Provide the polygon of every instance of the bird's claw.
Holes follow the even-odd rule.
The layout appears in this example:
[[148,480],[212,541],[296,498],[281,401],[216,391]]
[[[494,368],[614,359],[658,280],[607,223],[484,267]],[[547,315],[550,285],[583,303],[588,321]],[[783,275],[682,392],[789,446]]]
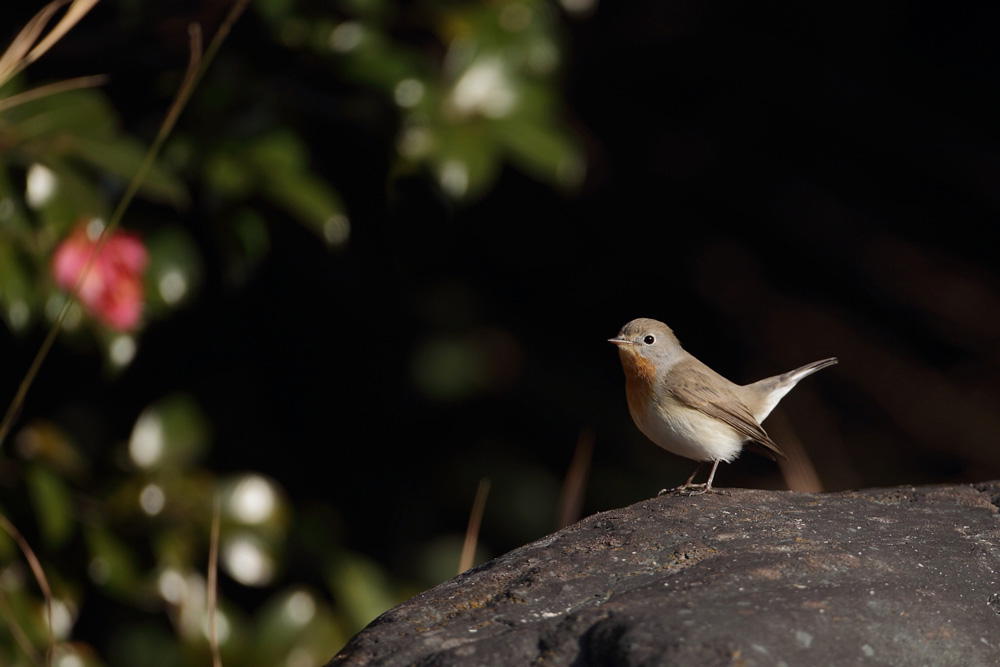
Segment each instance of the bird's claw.
[[686,484],[670,489],[662,489],[657,493],[657,497],[665,495],[690,496],[700,495],[708,493],[724,495],[728,493],[724,490],[709,486],[705,483],[700,483],[696,484]]

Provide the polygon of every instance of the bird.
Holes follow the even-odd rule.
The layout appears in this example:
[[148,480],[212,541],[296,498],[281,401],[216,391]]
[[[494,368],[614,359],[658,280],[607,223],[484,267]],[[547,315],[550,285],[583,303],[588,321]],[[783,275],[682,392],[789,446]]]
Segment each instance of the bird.
[[[782,374],[769,377],[747,385],[737,385],[716,372],[682,348],[672,329],[661,321],[639,317],[625,324],[610,342],[617,347],[626,379],[626,395],[629,411],[638,429],[657,445],[670,452],[699,462],[691,477],[671,491],[690,494],[712,492],[712,485],[719,463],[735,461],[746,443],[758,443],[766,456],[786,458],[781,450],[760,425],[777,404],[800,380],[839,361],[836,357],[819,360]],[[692,484],[702,464],[711,461],[712,465],[706,484]]]

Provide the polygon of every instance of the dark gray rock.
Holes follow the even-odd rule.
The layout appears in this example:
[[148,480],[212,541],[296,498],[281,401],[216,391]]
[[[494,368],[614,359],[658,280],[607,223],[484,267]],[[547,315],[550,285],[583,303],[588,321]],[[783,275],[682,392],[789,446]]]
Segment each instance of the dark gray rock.
[[971,486],[943,486],[819,494],[729,489],[724,495],[666,496],[596,515],[456,577],[383,614],[349,642],[328,665],[341,667],[359,665],[688,665],[1000,665],[1000,481]]

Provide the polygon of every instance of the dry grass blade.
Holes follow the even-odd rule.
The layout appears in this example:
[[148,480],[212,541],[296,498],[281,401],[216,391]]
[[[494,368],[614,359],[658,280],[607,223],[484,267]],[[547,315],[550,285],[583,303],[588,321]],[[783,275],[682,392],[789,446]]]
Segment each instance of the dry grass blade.
[[102,85],[108,81],[108,77],[104,75],[93,75],[64,80],[41,86],[23,92],[0,100],[0,112],[43,97],[71,90],[94,87]]
[[[54,653],[55,641],[53,632],[52,599],[51,590],[40,562],[31,548],[27,541],[11,522],[4,516],[0,514],[0,525],[15,541],[27,560],[45,600],[48,631],[48,658],[45,664],[51,664]],[[34,660],[37,665],[40,661]]]
[[201,40],[200,28],[191,28],[191,57],[184,80],[158,132],[144,158],[134,174],[80,274],[74,287],[63,304],[23,379],[0,425],[0,448],[4,442],[21,410],[28,391],[61,328],[69,309],[76,300],[80,288],[113,232],[117,227],[155,160],[200,79],[238,18],[250,0],[237,0],[216,33],[203,57],[200,52]]
[[470,515],[459,561],[458,574],[472,567],[487,496],[489,492],[490,482],[489,478],[482,478],[479,483]]
[[36,60],[57,42],[97,4],[98,0],[73,0],[66,13],[51,31],[27,55],[25,59],[25,66]]
[[73,0],[72,4],[59,22],[40,42],[36,43],[50,19],[69,0],[55,0],[41,9],[17,35],[0,59],[0,85],[2,85],[44,54],[73,27],[97,4],[98,0]]
[[207,582],[207,595],[206,606],[208,617],[209,641],[213,667],[222,667],[218,640],[216,620],[218,594],[217,590],[218,564],[218,553],[221,509],[218,499],[214,505],[211,529]]
[[26,66],[25,57],[40,35],[50,18],[63,5],[69,0],[58,0],[47,5],[34,16],[17,35],[0,58],[0,86]]
[[557,528],[562,528],[573,523],[579,519],[582,512],[584,493],[592,456],[594,441],[593,433],[587,429],[580,431],[575,449],[560,492],[558,507],[558,521]]

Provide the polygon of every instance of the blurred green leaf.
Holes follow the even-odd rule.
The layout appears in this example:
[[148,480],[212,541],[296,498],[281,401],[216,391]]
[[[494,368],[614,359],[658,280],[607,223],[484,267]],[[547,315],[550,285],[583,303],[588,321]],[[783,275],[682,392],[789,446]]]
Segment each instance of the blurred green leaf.
[[[40,98],[15,107],[4,114],[3,118],[8,121],[5,131],[6,140],[14,145],[40,141],[52,142],[61,135],[68,134],[78,137],[107,138],[113,135],[117,122],[117,115],[102,93],[92,88],[65,92]],[[49,144],[49,150],[58,150],[58,145]]]
[[2,310],[0,314],[12,331],[23,331],[32,320],[36,304],[36,292],[31,289],[32,279],[27,264],[21,261],[21,256],[9,242],[0,237],[0,303]]
[[515,543],[525,543],[550,531],[554,520],[553,512],[558,500],[559,482],[551,473],[539,465],[514,464],[491,457],[490,477],[493,482],[490,501],[486,506],[484,523]]
[[72,225],[81,219],[87,219],[95,217],[107,219],[108,202],[88,177],[70,163],[62,160],[60,156],[47,156],[44,167],[50,170],[55,178],[53,191],[50,197],[40,203],[32,205],[29,200],[29,205],[39,217],[44,227],[56,237],[63,237]]
[[[250,664],[250,657],[247,650],[249,639],[255,631],[250,620],[241,609],[220,596],[218,603],[216,620],[222,664],[227,665],[243,665]],[[207,612],[204,599],[190,599],[184,603],[177,625],[184,655],[184,665],[211,665],[207,636],[208,628]]]
[[324,238],[325,227],[333,216],[343,214],[343,206],[337,193],[323,181],[307,172],[274,172],[265,184],[267,197],[277,205],[281,207],[322,238]]
[[520,118],[515,117],[501,121],[496,124],[496,131],[513,161],[530,174],[543,181],[569,187],[577,186],[582,175],[583,166],[582,161],[571,137],[562,129],[544,122],[526,122]]
[[260,137],[251,143],[247,152],[247,157],[250,163],[254,165],[260,174],[266,174],[270,172],[289,172],[296,173],[308,168],[308,152],[302,141],[289,131],[279,130]]
[[152,469],[164,467],[186,467],[199,458],[207,446],[210,432],[208,420],[194,399],[187,395],[178,393],[167,396],[146,408],[135,422],[129,444],[129,452],[133,462],[141,468]]
[[393,6],[395,0],[341,0],[343,6],[345,10],[354,14],[372,17],[383,15]]
[[[35,595],[34,579],[25,566],[23,570],[16,564],[13,570],[13,580],[5,586],[4,595],[12,620],[20,628],[33,646],[41,648],[47,640],[44,602],[40,595]],[[0,664],[30,667],[37,667],[28,658],[20,647],[11,642],[8,651],[0,651]],[[4,626],[6,631],[8,625],[5,621]]]
[[140,621],[139,623],[120,626],[111,634],[111,646],[109,654],[109,663],[115,665],[140,665],[144,667],[185,667],[194,663],[186,662],[176,637],[166,631],[162,625]]
[[301,587],[290,587],[275,595],[261,606],[254,619],[256,631],[253,641],[253,664],[262,667],[290,663],[293,652],[303,659],[306,653],[315,664],[323,664],[349,639],[349,635],[341,628],[328,606],[314,591]]
[[147,304],[154,310],[167,307],[172,308],[188,301],[201,285],[203,270],[197,245],[186,231],[175,225],[163,225],[145,238],[145,245],[150,255],[144,278],[147,284]]
[[[138,141],[125,136],[119,136],[114,138],[96,139],[77,137],[65,143],[66,153],[107,173],[119,177],[122,183],[127,183],[134,176],[145,157],[148,147]],[[151,200],[170,204],[178,208],[188,204],[188,195],[183,182],[160,162],[154,162],[144,178],[139,190],[142,195]]]
[[136,599],[138,576],[135,556],[124,543],[109,530],[100,525],[92,524],[84,527],[84,533],[89,553],[91,578],[98,584],[115,593],[130,599]]
[[231,280],[238,283],[243,282],[265,257],[270,249],[270,239],[265,221],[261,215],[253,209],[248,207],[243,207],[232,216],[230,230],[233,238],[231,243],[226,244],[227,254],[227,271]]
[[[412,567],[420,579],[428,587],[436,585],[456,575],[465,538],[464,534],[457,534],[443,535],[420,544],[411,560]],[[474,558],[474,564],[481,563],[488,559],[488,554],[482,544],[478,544]]]
[[89,469],[89,462],[80,454],[75,444],[64,431],[51,422],[44,420],[35,420],[25,426],[18,432],[14,441],[18,451],[24,458],[37,461],[43,461],[53,473],[68,479],[78,479]]
[[467,398],[487,386],[485,362],[480,351],[472,340],[442,337],[426,341],[419,346],[414,353],[411,365],[411,370],[414,381],[420,391],[430,397],[439,400],[456,400]]
[[375,562],[359,554],[347,551],[342,551],[333,556],[327,568],[326,579],[336,602],[341,610],[353,625],[349,630],[353,632],[361,629],[379,615],[400,602],[393,593],[385,574]]
[[436,143],[431,153],[440,185],[445,192],[457,199],[477,197],[493,183],[500,168],[500,154],[491,123],[477,119],[471,122],[440,127]]
[[48,546],[59,546],[69,537],[74,527],[73,504],[69,490],[60,478],[42,466],[34,465],[26,468],[26,481],[29,495],[39,520],[42,537]]
[[343,214],[343,205],[335,190],[309,170],[307,148],[300,139],[290,132],[278,131],[261,137],[250,146],[247,156],[247,162],[255,167],[258,182],[266,198],[286,211],[323,238],[325,227],[333,216]]
[[30,227],[30,223],[28,219],[26,210],[21,199],[21,192],[16,190],[11,180],[10,170],[6,168],[2,160],[0,160],[0,239],[12,239],[18,235],[26,233]]
[[[218,151],[207,159],[204,168],[205,178],[218,195],[233,200],[246,199],[258,194],[299,221],[322,238],[329,240],[328,226],[335,217],[344,215],[344,206],[335,189],[310,171],[308,148],[292,131],[278,130],[263,135],[242,146],[231,146]],[[233,268],[237,278],[259,260],[268,247],[266,229],[259,214],[245,208],[234,218],[233,227],[244,252],[234,257]]]
[[225,150],[214,153],[207,158],[204,168],[204,178],[208,186],[213,189],[221,196],[236,199],[247,197],[252,194],[256,178],[246,161]]
[[296,4],[296,0],[255,0],[254,4],[256,9],[267,19],[272,20],[285,16],[293,9]]
[[427,64],[425,55],[418,51],[403,48],[387,39],[378,28],[368,23],[341,24],[333,29],[329,42],[337,45],[339,35],[337,31],[359,31],[360,37],[356,47],[349,50],[342,54],[339,64],[349,76],[390,93],[402,79],[424,76],[434,69]]

